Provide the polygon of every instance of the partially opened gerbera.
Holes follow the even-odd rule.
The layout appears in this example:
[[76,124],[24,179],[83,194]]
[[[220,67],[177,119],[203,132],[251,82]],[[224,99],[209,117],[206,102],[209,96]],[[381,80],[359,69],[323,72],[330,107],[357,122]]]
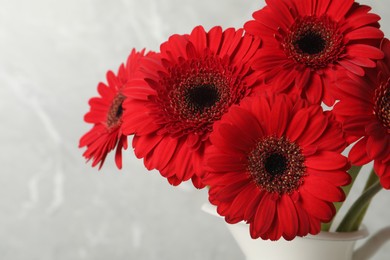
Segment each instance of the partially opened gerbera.
[[84,120],[88,123],[93,124],[93,128],[81,138],[79,143],[79,147],[88,147],[83,155],[88,160],[92,159],[92,166],[99,164],[100,169],[103,165],[107,155],[112,150],[116,149],[115,161],[118,168],[122,169],[122,149],[128,149],[127,136],[123,134],[122,128],[123,118],[122,120],[123,109],[122,105],[125,98],[123,91],[125,84],[137,73],[140,60],[144,57],[145,51],[138,52],[133,49],[127,60],[126,65],[122,64],[119,69],[116,76],[112,71],[108,71],[106,76],[108,84],[103,83],[99,83],[98,88],[99,97],[95,97],[90,99],[89,103],[91,107],[90,111],[85,115]]
[[218,212],[228,223],[247,222],[251,238],[277,240],[281,238],[291,240],[298,236],[328,231],[362,166],[372,161],[374,165],[363,193],[350,208],[337,228],[338,232],[358,230],[372,197],[383,188],[390,190],[390,44],[380,29],[378,15],[370,12],[370,7],[348,0],[266,0],[267,5],[253,14],[254,20],[248,21],[239,29],[214,27],[207,31],[201,26],[197,26],[188,34],[175,34],[162,43],[158,52],[132,51],[125,66],[121,65],[118,73],[108,72],[107,77],[108,84],[100,83],[98,87],[99,97],[90,99],[91,110],[85,115],[85,121],[94,124],[93,128],[80,139],[80,147],[87,147],[84,156],[93,164],[102,166],[109,152],[116,149],[115,161],[119,169],[122,165],[122,149],[126,149],[128,135],[133,137],[132,145],[136,156],[142,158],[147,169],[155,169],[174,186],[190,180],[196,188],[209,188],[209,201],[216,206]]
[[334,111],[343,123],[345,131],[351,136],[355,136],[358,141],[352,148],[349,156],[352,163],[356,165],[364,165],[374,160],[374,170],[378,175],[382,184],[386,189],[390,189],[390,155],[389,151],[390,145],[390,44],[388,39],[384,39],[381,44],[381,48],[386,55],[385,59],[378,62],[378,69],[369,71],[368,70],[367,77],[350,79],[348,78],[340,79],[340,89],[342,94],[340,102],[336,104]]

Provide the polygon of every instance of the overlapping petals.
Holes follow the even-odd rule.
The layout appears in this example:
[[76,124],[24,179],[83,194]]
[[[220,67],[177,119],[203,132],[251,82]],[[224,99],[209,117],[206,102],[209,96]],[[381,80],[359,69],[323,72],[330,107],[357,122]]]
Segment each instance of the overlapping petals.
[[390,45],[389,40],[384,39],[381,44],[381,48],[385,54],[385,59],[378,62],[377,70],[371,70],[367,71],[367,77],[353,80],[345,79],[340,81],[340,92],[342,95],[339,103],[335,105],[334,112],[343,124],[345,131],[353,141],[359,140],[352,148],[350,152],[349,157],[354,164],[359,165],[363,165],[374,160],[374,167],[375,171],[379,177],[382,185],[385,189],[390,189],[390,88]]
[[379,49],[379,43],[383,36],[383,32],[378,29],[380,17],[370,12],[370,7],[356,3],[352,0],[266,0],[267,5],[262,9],[253,13],[254,20],[247,22],[244,27],[246,31],[263,39],[264,45],[254,65],[255,69],[260,71],[267,82],[275,83],[280,88],[274,88],[275,92],[294,92],[314,103],[323,102],[329,106],[333,105],[338,96],[338,90],[335,86],[336,78],[334,72],[339,71],[346,75],[353,75],[364,76],[364,68],[372,68],[376,65],[375,61],[383,58],[383,54]]
[[100,82],[97,89],[100,96],[92,98],[89,100],[90,110],[83,119],[88,123],[94,124],[92,129],[82,136],[79,143],[79,147],[88,147],[83,155],[88,160],[92,160],[92,166],[99,165],[99,169],[103,165],[107,155],[111,151],[116,149],[115,158],[116,165],[120,169],[122,166],[122,149],[128,149],[127,136],[122,133],[122,117],[123,109],[122,104],[125,99],[123,92],[126,83],[137,74],[140,62],[145,55],[145,51],[137,52],[134,48],[128,58],[126,65],[122,64],[119,68],[118,73],[114,74],[112,71],[108,71],[106,76],[108,85]]
[[323,112],[319,105],[311,105],[302,99],[281,94],[277,96],[265,94],[258,97],[250,97],[243,101],[240,106],[234,106],[215,124],[210,139],[213,145],[206,149],[205,162],[207,173],[204,181],[210,187],[209,194],[210,202],[217,206],[217,211],[229,223],[236,223],[242,221],[249,223],[252,238],[277,240],[282,237],[289,240],[297,236],[320,233],[320,224],[331,220],[335,214],[334,202],[345,200],[345,196],[340,187],[350,182],[350,177],[346,171],[350,166],[348,160],[340,153],[345,149],[346,145],[340,124],[334,120],[332,115]]
[[141,70],[143,75],[130,81],[124,93],[126,94],[123,129],[126,134],[135,134],[133,141],[133,147],[138,158],[144,158],[145,166],[149,169],[158,169],[162,176],[166,177],[171,184],[177,185],[184,181],[191,179],[197,188],[204,187],[200,179],[203,175],[202,164],[204,150],[209,144],[209,136],[213,125],[228,109],[231,105],[239,103],[243,97],[253,94],[259,88],[258,77],[251,68],[253,58],[260,47],[260,40],[255,37],[243,34],[243,29],[236,30],[231,28],[223,31],[220,27],[214,27],[208,33],[199,25],[188,35],[172,35],[167,42],[161,45],[160,52],[152,56],[145,58]]

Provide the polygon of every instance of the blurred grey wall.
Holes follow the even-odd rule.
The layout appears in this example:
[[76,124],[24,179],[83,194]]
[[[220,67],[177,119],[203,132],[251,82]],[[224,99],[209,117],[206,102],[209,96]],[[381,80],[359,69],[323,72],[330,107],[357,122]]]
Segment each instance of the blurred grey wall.
[[[145,171],[142,161],[136,159],[130,149],[125,154],[123,171],[117,170],[110,155],[102,170],[93,169],[82,158],[83,150],[77,149],[79,137],[91,128],[83,122],[83,116],[89,109],[87,102],[90,97],[97,95],[96,86],[99,81],[105,81],[105,72],[110,69],[116,71],[120,63],[124,62],[132,48],[154,50],[173,33],[189,33],[195,25],[203,24],[207,30],[216,24],[226,27],[241,27],[245,21],[251,19],[251,13],[262,6],[265,1],[211,0],[118,0],[114,1],[102,0],[0,0],[0,216],[0,260],[108,260],[140,259],[145,260],[225,260],[244,259],[242,254],[225,227],[222,220],[203,213],[199,207],[208,200],[206,190],[196,191],[189,183],[174,188],[156,172]],[[381,192],[375,200],[365,221],[367,227],[373,232],[390,224],[390,192]],[[375,12],[383,16],[382,29],[390,36],[390,1],[361,0],[373,7]],[[388,244],[372,259],[383,260],[390,254],[390,245]]]

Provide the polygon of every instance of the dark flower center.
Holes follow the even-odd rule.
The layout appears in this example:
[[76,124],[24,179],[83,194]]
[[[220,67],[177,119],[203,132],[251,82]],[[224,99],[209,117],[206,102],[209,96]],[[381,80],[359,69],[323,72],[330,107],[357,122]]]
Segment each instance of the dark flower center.
[[122,104],[125,98],[120,92],[113,100],[108,112],[107,117],[107,121],[106,121],[108,128],[112,128],[117,126],[121,124],[121,120],[123,112],[123,109]]
[[326,41],[323,39],[321,34],[315,31],[308,30],[298,38],[294,44],[296,47],[304,53],[311,55],[320,53],[325,49],[326,45]]
[[276,153],[272,153],[274,154],[270,154],[265,160],[264,165],[265,169],[270,175],[275,176],[283,174],[286,171],[287,167],[287,159],[282,154]]
[[211,131],[215,121],[220,119],[231,105],[239,103],[242,98],[248,94],[248,88],[242,79],[241,75],[237,75],[236,69],[229,66],[225,60],[212,56],[207,56],[197,60],[188,60],[167,68],[168,73],[162,76],[160,80],[161,89],[160,87],[156,103],[161,107],[161,113],[159,116],[159,123],[164,126],[164,130],[175,137],[192,133],[200,136],[204,134],[208,135]]
[[208,84],[204,85],[198,85],[188,89],[186,93],[185,92],[185,97],[188,105],[192,110],[201,112],[206,108],[212,107],[214,105],[219,101],[220,97],[218,91],[218,90],[215,86]]
[[122,115],[123,113],[122,102],[117,109],[116,115],[115,116],[116,118],[120,118]]
[[390,77],[386,82],[376,89],[374,96],[374,112],[379,120],[386,129],[387,127],[387,129],[390,134]]
[[248,154],[248,170],[256,185],[269,192],[274,192],[280,194],[291,193],[298,189],[302,184],[306,169],[304,165],[304,156],[302,155],[300,147],[296,144],[283,137],[279,138],[270,136],[259,141],[252,151]]
[[288,57],[296,62],[296,63],[303,64],[313,69],[318,69],[326,67],[330,64],[334,63],[339,59],[345,48],[343,41],[343,35],[339,31],[338,26],[339,25],[326,16],[317,17],[315,16],[307,16],[298,18],[295,23],[291,26],[287,32],[280,32],[277,38],[281,39],[281,45]]

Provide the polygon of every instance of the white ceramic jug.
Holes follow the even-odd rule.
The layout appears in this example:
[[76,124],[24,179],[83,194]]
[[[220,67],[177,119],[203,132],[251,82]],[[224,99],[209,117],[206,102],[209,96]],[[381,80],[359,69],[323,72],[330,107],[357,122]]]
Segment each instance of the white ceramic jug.
[[[384,229],[369,238],[364,245],[354,251],[356,241],[368,237],[368,233],[366,227],[360,230],[355,232],[340,233],[336,232],[322,232],[317,235],[309,235],[305,237],[297,237],[291,241],[287,241],[283,239],[276,241],[267,241],[259,239],[252,239],[249,234],[249,225],[242,223],[238,223],[233,225],[227,224],[228,228],[239,245],[247,260],[284,260],[288,259],[293,260],[297,259],[302,260],[367,260],[380,248],[383,243],[390,239],[390,226]],[[202,210],[214,216],[219,216],[216,212],[215,207],[209,204],[204,204]]]

